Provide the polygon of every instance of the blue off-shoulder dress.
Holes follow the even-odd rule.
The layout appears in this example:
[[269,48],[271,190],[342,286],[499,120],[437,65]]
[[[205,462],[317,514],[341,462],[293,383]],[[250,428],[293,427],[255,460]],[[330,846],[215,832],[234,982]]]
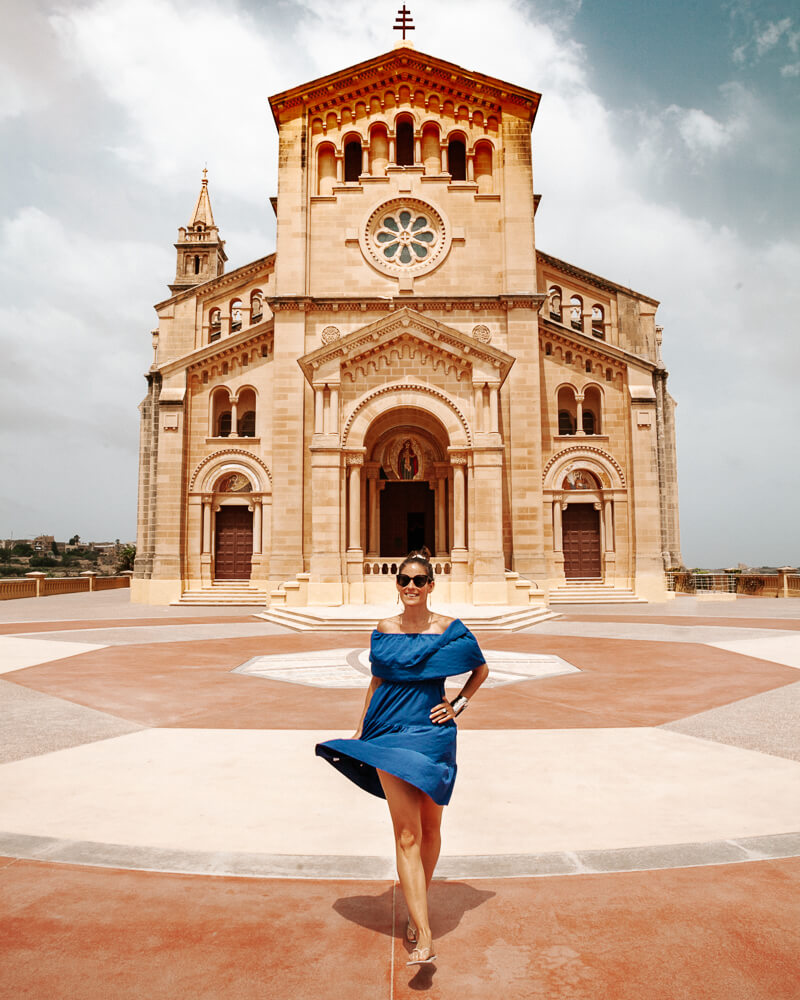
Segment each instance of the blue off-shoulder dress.
[[385,799],[376,768],[394,775],[425,791],[438,805],[446,805],[450,800],[456,775],[456,725],[452,720],[438,725],[430,720],[430,710],[445,697],[444,681],[446,677],[474,670],[485,661],[475,637],[457,618],[440,634],[404,634],[372,632],[370,655],[372,673],[381,680],[370,701],[359,739],[337,739],[318,744],[315,751],[361,788]]

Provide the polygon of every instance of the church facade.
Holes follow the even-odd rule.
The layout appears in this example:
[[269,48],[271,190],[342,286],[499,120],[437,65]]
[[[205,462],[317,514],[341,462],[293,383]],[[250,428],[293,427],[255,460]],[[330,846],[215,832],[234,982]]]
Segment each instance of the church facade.
[[206,178],[188,226],[178,231],[176,275],[168,298],[156,306],[159,322],[141,417],[138,540],[132,599],[156,605],[193,597],[209,602],[238,588],[269,604],[322,605],[370,603],[392,599],[395,567],[406,551],[426,544],[434,556],[439,600],[488,605],[528,604],[583,580],[650,599],[664,599],[664,568],[680,565],[673,399],[667,391],[655,300],[536,249],[532,130],[541,95],[424,54],[403,42],[390,52],[271,98],[279,139],[276,253],[225,273],[226,253],[213,217]]

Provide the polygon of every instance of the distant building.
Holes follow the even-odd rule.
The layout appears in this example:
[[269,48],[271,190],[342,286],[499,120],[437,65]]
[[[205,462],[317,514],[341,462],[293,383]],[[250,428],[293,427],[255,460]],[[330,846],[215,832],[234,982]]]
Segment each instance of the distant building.
[[277,252],[225,274],[224,242],[215,223],[205,177],[188,226],[179,230],[176,271],[169,298],[158,304],[157,354],[141,409],[138,539],[133,600],[165,604],[193,591],[214,599],[216,582],[242,580],[265,595],[288,592],[314,605],[394,599],[392,572],[401,556],[425,543],[435,556],[439,600],[506,605],[516,573],[546,593],[586,578],[651,599],[664,599],[664,568],[680,565],[674,408],[661,355],[656,300],[535,248],[531,131],[541,95],[415,51],[408,43],[393,51],[279,94],[269,101],[278,130]]

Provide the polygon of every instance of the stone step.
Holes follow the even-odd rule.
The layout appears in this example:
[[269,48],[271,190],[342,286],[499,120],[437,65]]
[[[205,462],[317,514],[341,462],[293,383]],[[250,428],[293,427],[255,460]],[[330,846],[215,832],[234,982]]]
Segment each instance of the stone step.
[[[387,609],[366,605],[343,608],[306,608],[278,606],[271,607],[254,616],[301,632],[312,631],[360,631],[373,629],[380,618],[387,616]],[[477,631],[516,631],[560,616],[545,607],[500,607],[493,615],[491,607],[450,609],[436,608],[444,613],[460,618],[468,627]]]
[[573,604],[618,604],[647,603],[644,599],[637,596],[632,590],[620,588],[616,589],[610,586],[584,587],[574,587],[570,586],[557,588],[551,591],[548,602],[552,605]]

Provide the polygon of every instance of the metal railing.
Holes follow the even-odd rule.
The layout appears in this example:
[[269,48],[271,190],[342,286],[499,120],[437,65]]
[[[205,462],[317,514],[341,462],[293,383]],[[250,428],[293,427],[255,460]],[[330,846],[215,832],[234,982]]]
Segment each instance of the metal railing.
[[667,590],[683,594],[724,593],[748,596],[779,597],[800,596],[800,574],[705,573],[670,571],[666,573]]

